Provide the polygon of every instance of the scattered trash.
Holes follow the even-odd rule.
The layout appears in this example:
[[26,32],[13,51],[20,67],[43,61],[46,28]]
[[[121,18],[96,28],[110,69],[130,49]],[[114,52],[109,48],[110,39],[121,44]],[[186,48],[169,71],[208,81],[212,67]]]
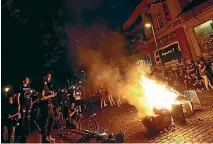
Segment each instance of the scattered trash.
[[200,117],[197,117],[198,121],[204,121],[204,119]]

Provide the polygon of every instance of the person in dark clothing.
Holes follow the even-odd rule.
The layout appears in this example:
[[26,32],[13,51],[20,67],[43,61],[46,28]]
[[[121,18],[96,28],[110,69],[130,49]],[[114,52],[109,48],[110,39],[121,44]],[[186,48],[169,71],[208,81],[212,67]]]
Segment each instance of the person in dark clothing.
[[28,77],[26,77],[23,82],[23,84],[20,88],[20,89],[18,97],[19,101],[18,99],[18,104],[20,105],[21,111],[21,124],[20,128],[21,132],[21,141],[23,142],[25,141],[27,136],[29,135],[30,131],[30,119],[32,103],[32,99],[31,97],[32,93],[30,85],[29,86],[30,81]]
[[194,89],[193,82],[193,81],[190,75],[186,75],[185,78],[184,83],[188,90],[190,90]]
[[39,112],[39,101],[40,97],[39,99],[39,93],[37,92],[35,92],[32,97],[32,105],[31,116],[30,123],[31,121],[31,125],[30,128],[31,126],[31,131],[35,130],[37,127],[35,124],[35,120],[37,120],[37,116]]
[[8,138],[7,142],[10,143],[14,143],[15,135],[15,128],[17,120],[17,116],[19,116],[18,104],[14,102],[14,98],[13,95],[11,95],[8,97],[8,101],[6,106],[7,112],[6,110],[7,115],[6,113],[7,116],[6,125],[8,129]]
[[[1,143],[4,143],[4,135],[3,130],[4,132],[4,127],[6,126],[7,116],[7,111],[6,113],[5,109],[1,109]],[[9,94],[4,94],[6,95],[2,96],[1,101],[1,106],[2,108],[6,108],[8,100],[7,99],[7,95]]]
[[50,88],[51,74],[47,73],[45,77],[42,86],[43,86],[41,94],[41,98],[39,104],[40,113],[41,119],[40,118],[41,124],[40,123],[41,128],[42,140],[44,142],[48,142],[55,141],[55,140],[50,134],[51,131],[53,127],[54,123],[54,112],[51,98],[55,97],[54,96],[54,93],[50,91]]
[[68,110],[67,126],[68,127],[72,126],[70,127],[74,128],[78,128],[77,111],[75,103],[72,103],[69,109]]

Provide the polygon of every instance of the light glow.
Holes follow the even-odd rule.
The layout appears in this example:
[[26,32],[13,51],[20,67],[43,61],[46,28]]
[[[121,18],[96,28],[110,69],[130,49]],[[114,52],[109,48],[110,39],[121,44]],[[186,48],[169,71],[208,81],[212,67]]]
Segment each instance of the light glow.
[[8,86],[6,89],[5,87],[5,92],[8,92],[9,90]]
[[140,83],[142,87],[143,91],[143,94],[146,100],[149,111],[152,112],[154,107],[158,109],[165,108],[169,110],[171,110],[171,108],[172,104],[176,104],[179,102],[175,99],[178,97],[178,93],[171,89],[171,90],[166,87],[166,85],[161,84],[143,75],[141,77]]
[[152,25],[150,23],[146,23],[145,26],[146,28],[150,28]]

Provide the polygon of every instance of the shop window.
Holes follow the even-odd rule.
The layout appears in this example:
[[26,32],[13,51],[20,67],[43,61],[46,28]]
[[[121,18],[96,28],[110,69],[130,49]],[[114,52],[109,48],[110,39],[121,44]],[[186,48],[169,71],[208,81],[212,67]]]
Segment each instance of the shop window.
[[163,27],[164,25],[163,18],[161,14],[162,13],[157,13],[156,16],[157,21],[158,25],[158,27],[159,29]]
[[206,22],[194,28],[194,29],[196,36],[198,42],[202,50],[206,52],[210,50],[213,50],[213,20],[210,20]]

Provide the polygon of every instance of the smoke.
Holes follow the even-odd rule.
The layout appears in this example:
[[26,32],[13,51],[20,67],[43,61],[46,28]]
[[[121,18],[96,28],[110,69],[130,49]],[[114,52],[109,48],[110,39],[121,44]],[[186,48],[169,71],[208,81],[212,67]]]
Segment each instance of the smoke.
[[142,93],[142,89],[139,83],[140,77],[142,71],[146,73],[149,72],[148,66],[140,67],[140,68],[136,65],[136,61],[140,59],[136,56],[128,56],[125,49],[126,41],[125,37],[118,32],[113,32],[109,29],[108,29],[104,23],[95,23],[91,27],[85,28],[87,27],[78,28],[80,32],[84,31],[83,33],[79,33],[75,35],[76,37],[80,36],[82,38],[78,38],[78,42],[76,42],[76,47],[78,55],[78,66],[86,68],[89,75],[86,86],[92,93],[97,89],[103,86],[109,91],[109,94],[112,94],[115,99],[121,98],[126,101],[131,105],[135,106],[138,112],[138,116],[142,117],[146,114],[147,108],[145,100]]

